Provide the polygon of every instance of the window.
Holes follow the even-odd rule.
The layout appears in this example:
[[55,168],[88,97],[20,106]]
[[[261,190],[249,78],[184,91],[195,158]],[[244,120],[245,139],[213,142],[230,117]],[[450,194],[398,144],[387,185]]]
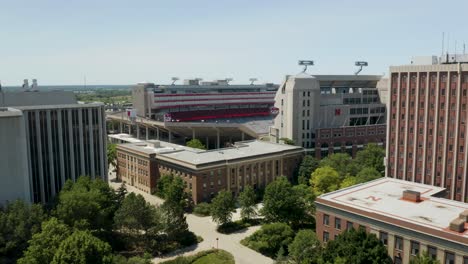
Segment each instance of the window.
[[335,218],[335,229],[340,230],[341,230],[341,219],[339,218]]
[[329,226],[329,215],[325,214],[323,216],[323,224],[327,226]]
[[445,262],[443,263],[448,264],[455,264],[455,257],[453,253],[449,252],[445,252]]
[[329,240],[329,233],[325,231],[324,230],[323,237],[323,242],[328,242]]
[[349,230],[353,229],[353,222],[348,221],[347,224],[347,228],[346,226],[347,230]]
[[432,246],[428,246],[427,249],[428,255],[433,259],[437,259],[437,248]]
[[380,239],[385,246],[389,245],[388,244],[388,233],[381,231],[380,230],[379,235]]
[[395,236],[395,249],[400,250],[404,249],[403,248],[403,238],[398,236]]
[[468,256],[464,256],[463,260],[463,264],[468,264]]
[[414,256],[418,255],[420,250],[420,246],[419,242],[413,241],[411,241],[411,242],[410,246],[411,244],[410,252],[411,250],[411,255],[415,255]]

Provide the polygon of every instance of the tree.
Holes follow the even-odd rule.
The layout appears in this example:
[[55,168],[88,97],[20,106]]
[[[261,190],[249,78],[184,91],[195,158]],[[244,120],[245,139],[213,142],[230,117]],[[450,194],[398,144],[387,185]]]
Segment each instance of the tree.
[[53,217],[48,220],[42,223],[42,232],[34,234],[32,238],[29,242],[29,246],[25,252],[23,257],[17,261],[18,264],[35,264],[50,263],[53,259],[53,258],[61,243],[69,236],[71,232],[69,227],[60,221],[56,218]]
[[229,191],[223,190],[221,190],[212,201],[211,206],[211,213],[213,221],[217,222],[219,224],[225,224],[231,221],[232,215],[232,213],[235,209],[235,201],[232,195]]
[[244,190],[239,194],[239,198],[238,198],[241,209],[241,215],[242,219],[246,220],[251,219],[251,218],[256,216],[256,211],[257,207],[256,202],[256,195],[254,189],[250,186],[248,186],[244,188]]
[[162,175],[161,177],[157,183],[156,190],[156,194],[160,197],[164,199],[166,198],[166,194],[167,190],[173,181],[175,177],[171,174],[165,174],[167,175]]
[[341,182],[340,187],[340,189],[346,188],[354,185],[359,183],[357,179],[357,177],[352,176],[348,176]]
[[291,145],[295,145],[295,143],[292,139],[286,138],[282,137],[284,138],[280,138],[279,140],[284,142],[284,144]]
[[311,186],[300,184],[298,185],[293,186],[293,190],[295,194],[298,198],[300,202],[302,208],[304,208],[304,216],[299,219],[299,221],[303,224],[314,224],[315,222],[315,203],[316,195]]
[[377,179],[382,177],[382,174],[378,172],[375,168],[371,167],[363,167],[356,176],[356,179],[357,183],[362,183]]
[[126,185],[124,181],[117,190],[116,193],[116,198],[118,206],[119,207],[120,207],[128,192],[126,188]]
[[418,255],[410,259],[410,264],[440,264],[440,261],[431,257],[427,252],[423,252],[422,254],[418,254]]
[[114,169],[114,172],[117,172],[117,167],[118,169],[117,162],[117,151],[116,149],[117,145],[112,143],[108,143],[107,146],[107,158],[108,166],[111,167],[111,165]]
[[357,152],[354,162],[358,168],[365,168],[363,167],[375,168],[383,177],[385,168],[384,163],[385,152],[384,148],[379,146],[374,143],[370,143],[362,150]]
[[[279,251],[282,248],[286,249],[286,247],[290,244],[294,237],[294,232],[290,226],[285,223],[272,223],[264,225],[257,231],[250,236],[241,241],[242,244],[269,257],[274,257]],[[283,254],[286,255],[286,252]]]
[[41,205],[35,204],[31,205],[27,204],[21,200],[17,200],[11,203],[7,203],[4,208],[0,207],[0,263],[5,261],[6,263],[9,259],[14,260],[21,256],[22,252],[27,248],[27,241],[31,239],[32,235],[40,231],[42,221],[46,219],[46,215]]
[[129,235],[137,237],[143,231],[144,234],[147,234],[150,229],[155,227],[159,225],[157,212],[155,207],[146,202],[143,196],[139,194],[130,193],[130,194],[126,196],[122,203],[121,207],[116,211],[114,218],[114,225],[116,229],[120,231]]
[[104,264],[111,264],[113,259],[112,252],[110,245],[93,236],[89,231],[83,231],[77,230],[61,243],[53,258],[52,264],[81,264],[85,263]]
[[345,263],[354,264],[364,263],[381,264],[392,264],[392,259],[388,256],[387,249],[379,239],[373,234],[369,234],[363,230],[356,230],[352,229],[341,234],[334,240],[329,241],[319,257],[325,262],[329,262],[333,263],[336,258],[344,258]]
[[69,180],[59,194],[58,204],[54,214],[62,221],[72,227],[88,228],[92,230],[110,230],[112,226],[114,214],[118,205],[116,195],[106,182],[99,179],[92,180],[88,177],[82,176],[74,183]]
[[313,186],[314,192],[318,195],[336,190],[340,188],[339,187],[341,182],[340,177],[337,171],[331,167],[325,166],[317,169],[312,173],[312,177],[310,181],[312,188]]
[[300,230],[296,235],[292,243],[288,246],[289,254],[291,259],[294,263],[303,264],[315,263],[318,255],[319,255],[321,249],[319,240],[317,238],[315,233],[311,230]]
[[185,191],[185,186],[183,180],[179,177],[173,177],[171,182],[167,182],[167,183],[164,187],[164,192],[165,204],[170,204],[170,206],[178,207],[182,210],[184,210],[188,205],[188,195]]
[[186,146],[193,148],[195,148],[205,150],[206,148],[206,146],[198,139],[194,138],[192,139],[186,143]]
[[318,168],[319,164],[318,160],[314,157],[310,155],[306,155],[303,159],[299,167],[298,174],[298,183],[308,185],[312,173]]
[[357,171],[358,171],[349,154],[345,153],[334,153],[321,160],[320,163],[319,167],[328,167],[326,166],[333,168],[338,174],[341,180],[342,180],[348,175],[356,175]]
[[296,222],[301,220],[305,214],[305,207],[297,192],[293,188],[291,184],[286,177],[279,177],[266,186],[263,203],[265,204],[261,210],[262,215],[264,216],[266,221],[273,222]]

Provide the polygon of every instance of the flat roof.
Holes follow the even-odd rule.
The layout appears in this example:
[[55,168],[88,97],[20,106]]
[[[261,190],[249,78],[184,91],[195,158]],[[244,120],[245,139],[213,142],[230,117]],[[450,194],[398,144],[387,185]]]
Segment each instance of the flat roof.
[[144,142],[141,140],[137,139],[133,137],[129,134],[123,133],[119,133],[121,134],[109,134],[108,137],[111,138],[121,140],[130,143],[135,143]]
[[[334,204],[360,210],[362,212],[371,213],[365,215],[372,216],[382,216],[400,221],[404,223],[414,224],[434,230],[455,234],[468,239],[468,228],[463,234],[448,230],[451,221],[459,217],[459,214],[468,209],[468,204],[446,199],[432,196],[445,190],[445,188],[411,182],[390,178],[382,178],[366,183],[357,185],[330,193],[324,194],[318,197],[317,203],[333,206]],[[420,192],[422,202],[413,202],[401,199],[405,190]]]
[[[283,152],[288,151],[303,151],[302,147],[283,144],[279,144],[256,140],[236,142],[233,147],[211,150],[201,150],[179,145],[161,141],[152,140],[139,143],[131,143],[119,145],[120,148],[124,148],[147,154],[156,154],[160,158],[167,161],[171,161],[183,163],[188,165],[197,166],[217,162],[225,162],[233,160]],[[156,148],[154,145],[156,142]]]
[[104,106],[104,104],[95,102],[96,103],[92,103],[78,104],[79,103],[73,104],[66,104],[46,105],[41,105],[21,106],[15,106],[15,108],[22,110],[36,110],[55,109],[64,109],[83,108],[88,108]]
[[251,141],[246,141],[236,142],[234,147],[212,150],[192,152],[192,150],[184,149],[184,150],[175,152],[162,154],[162,156],[187,163],[190,163],[194,165],[198,165],[222,161],[226,161],[257,156],[278,153],[285,151],[296,150],[302,150],[301,147],[283,144],[278,144],[256,140]]

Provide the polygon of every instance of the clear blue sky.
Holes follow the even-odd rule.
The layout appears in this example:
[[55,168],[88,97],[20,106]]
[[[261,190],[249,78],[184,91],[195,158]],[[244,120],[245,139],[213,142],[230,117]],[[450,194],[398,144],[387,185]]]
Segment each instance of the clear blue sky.
[[88,84],[131,84],[141,81],[168,82],[173,75],[182,78],[201,77],[207,80],[218,78],[232,77],[236,83],[246,83],[250,77],[257,77],[262,82],[281,82],[286,74],[299,73],[297,59],[313,59],[317,64],[308,72],[320,74],[351,74],[354,70],[354,60],[367,60],[370,65],[363,73],[380,74],[388,71],[388,66],[408,63],[413,55],[441,54],[441,36],[443,31],[450,33],[452,51],[457,38],[459,52],[464,41],[468,43],[467,0],[452,1],[414,0],[349,0],[345,1],[325,0],[281,0],[210,0],[123,1],[117,0],[29,0],[0,0],[0,79],[4,85],[17,85],[25,78],[37,78],[40,84],[82,84],[86,74]]

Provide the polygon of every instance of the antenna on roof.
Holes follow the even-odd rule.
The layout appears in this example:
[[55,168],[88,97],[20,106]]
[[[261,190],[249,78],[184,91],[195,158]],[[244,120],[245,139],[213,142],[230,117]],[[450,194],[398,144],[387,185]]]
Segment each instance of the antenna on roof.
[[233,81],[233,78],[226,78],[225,80],[228,85],[229,83],[229,82]]
[[445,55],[444,54],[444,50],[445,38],[445,32],[442,32],[442,52],[441,56]]
[[174,85],[177,80],[178,82],[179,78],[177,77],[173,77],[171,78],[172,82],[171,85]]
[[253,85],[255,81],[259,80],[256,78],[250,78],[249,81],[251,82],[250,85]]
[[355,66],[359,66],[359,68],[355,73],[355,75],[357,75],[362,71],[364,66],[368,66],[368,62],[362,61],[356,61],[355,64]]
[[303,73],[305,73],[307,71],[307,67],[309,66],[313,66],[314,65],[314,61],[310,60],[299,60],[298,63],[298,65],[303,66],[304,66],[304,68],[302,72]]

